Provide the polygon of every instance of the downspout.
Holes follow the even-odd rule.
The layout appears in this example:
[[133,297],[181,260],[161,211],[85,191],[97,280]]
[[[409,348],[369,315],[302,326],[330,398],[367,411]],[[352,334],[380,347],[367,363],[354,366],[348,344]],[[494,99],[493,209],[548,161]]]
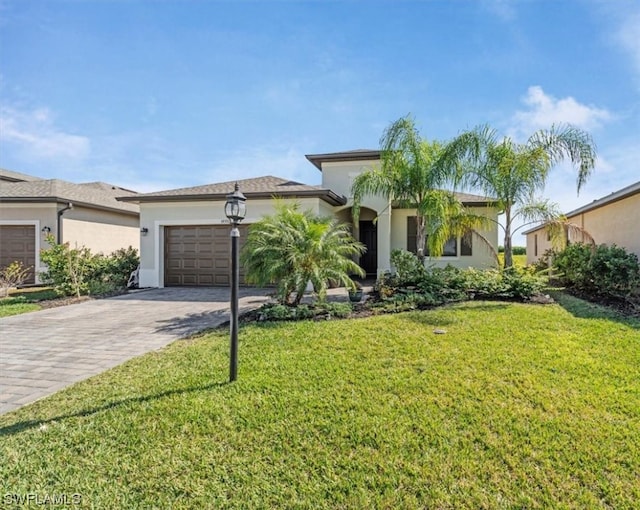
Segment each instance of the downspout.
[[68,210],[72,210],[73,208],[73,203],[69,202],[66,207],[65,207],[57,212],[57,244],[61,244],[62,240],[61,229],[61,218],[64,213]]

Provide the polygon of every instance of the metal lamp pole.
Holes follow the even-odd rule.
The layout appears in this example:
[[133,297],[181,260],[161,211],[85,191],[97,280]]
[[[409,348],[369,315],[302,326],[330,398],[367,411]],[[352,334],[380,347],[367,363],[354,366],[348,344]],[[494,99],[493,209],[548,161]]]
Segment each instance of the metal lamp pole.
[[230,364],[229,381],[234,382],[237,378],[238,350],[238,318],[239,312],[238,308],[239,280],[239,239],[240,235],[238,227],[239,223],[244,219],[246,211],[246,198],[239,190],[238,184],[236,181],[234,192],[227,196],[227,200],[225,206],[225,213],[231,224],[232,228],[230,233],[231,241],[231,286],[230,309],[231,313],[230,324]]

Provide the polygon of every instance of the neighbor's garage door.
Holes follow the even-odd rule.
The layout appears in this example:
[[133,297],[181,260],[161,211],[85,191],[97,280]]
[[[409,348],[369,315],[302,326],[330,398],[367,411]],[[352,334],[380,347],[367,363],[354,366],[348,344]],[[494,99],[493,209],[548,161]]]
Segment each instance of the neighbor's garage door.
[[[226,225],[204,225],[200,226],[165,226],[165,275],[164,282],[165,286],[230,286],[230,227]],[[247,225],[240,225],[240,248],[245,244],[247,233]],[[242,266],[240,272],[240,283],[244,282]]]
[[34,270],[35,266],[35,226],[31,225],[0,225],[0,267],[4,267],[15,261],[20,261],[26,267],[30,268],[29,278],[24,283],[35,283],[35,274]]

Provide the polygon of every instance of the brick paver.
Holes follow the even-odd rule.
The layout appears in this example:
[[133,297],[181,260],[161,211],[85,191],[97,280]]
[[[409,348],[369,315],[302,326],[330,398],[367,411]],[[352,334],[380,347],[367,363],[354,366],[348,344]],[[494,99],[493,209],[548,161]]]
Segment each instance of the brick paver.
[[[221,324],[229,319],[229,288],[167,288],[142,290],[114,298],[95,300],[0,319],[0,414],[10,411],[60,390],[65,387],[118,365],[131,358],[163,347],[175,340]],[[257,307],[267,299],[267,291],[249,288],[240,288],[240,310],[244,311]]]

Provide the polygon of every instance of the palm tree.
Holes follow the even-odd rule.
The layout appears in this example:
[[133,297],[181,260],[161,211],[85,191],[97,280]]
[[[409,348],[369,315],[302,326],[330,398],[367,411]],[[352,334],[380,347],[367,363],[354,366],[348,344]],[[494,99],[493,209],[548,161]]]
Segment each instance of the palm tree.
[[316,217],[311,211],[301,211],[299,203],[287,203],[276,200],[276,214],[266,216],[251,226],[241,255],[241,259],[246,271],[246,281],[262,286],[276,283],[278,299],[283,304],[298,305],[309,282],[313,285],[314,290],[321,301],[325,299],[329,281],[339,283],[351,289],[355,289],[355,285],[350,275],[354,274],[364,277],[364,272],[352,259],[365,251],[365,246],[354,240],[348,226],[332,218]]
[[352,186],[354,222],[358,220],[362,199],[367,195],[381,195],[395,206],[405,208],[416,208],[416,231],[418,258],[424,260],[424,248],[428,246],[430,256],[441,256],[448,238],[471,231],[491,248],[490,243],[474,229],[485,226],[488,220],[485,216],[473,214],[466,210],[453,192],[446,189],[454,187],[459,165],[456,151],[447,151],[447,145],[437,141],[426,141],[421,138],[412,118],[406,116],[392,123],[385,131],[381,139],[381,165],[377,168],[371,168],[360,174],[354,180]]
[[[464,187],[480,190],[485,194],[495,197],[497,204],[504,213],[504,224],[500,225],[504,233],[505,267],[512,267],[512,235],[523,226],[540,221],[556,224],[562,217],[557,205],[538,198],[538,194],[543,191],[550,169],[558,163],[568,158],[572,164],[578,168],[577,188],[578,192],[589,176],[595,164],[596,155],[594,142],[589,134],[571,125],[560,125],[535,132],[524,144],[515,143],[509,136],[499,140],[494,129],[484,126],[463,133],[454,139],[448,147],[449,156],[468,163],[461,168],[460,177]],[[513,224],[515,220],[523,221],[524,225],[514,229]]]

